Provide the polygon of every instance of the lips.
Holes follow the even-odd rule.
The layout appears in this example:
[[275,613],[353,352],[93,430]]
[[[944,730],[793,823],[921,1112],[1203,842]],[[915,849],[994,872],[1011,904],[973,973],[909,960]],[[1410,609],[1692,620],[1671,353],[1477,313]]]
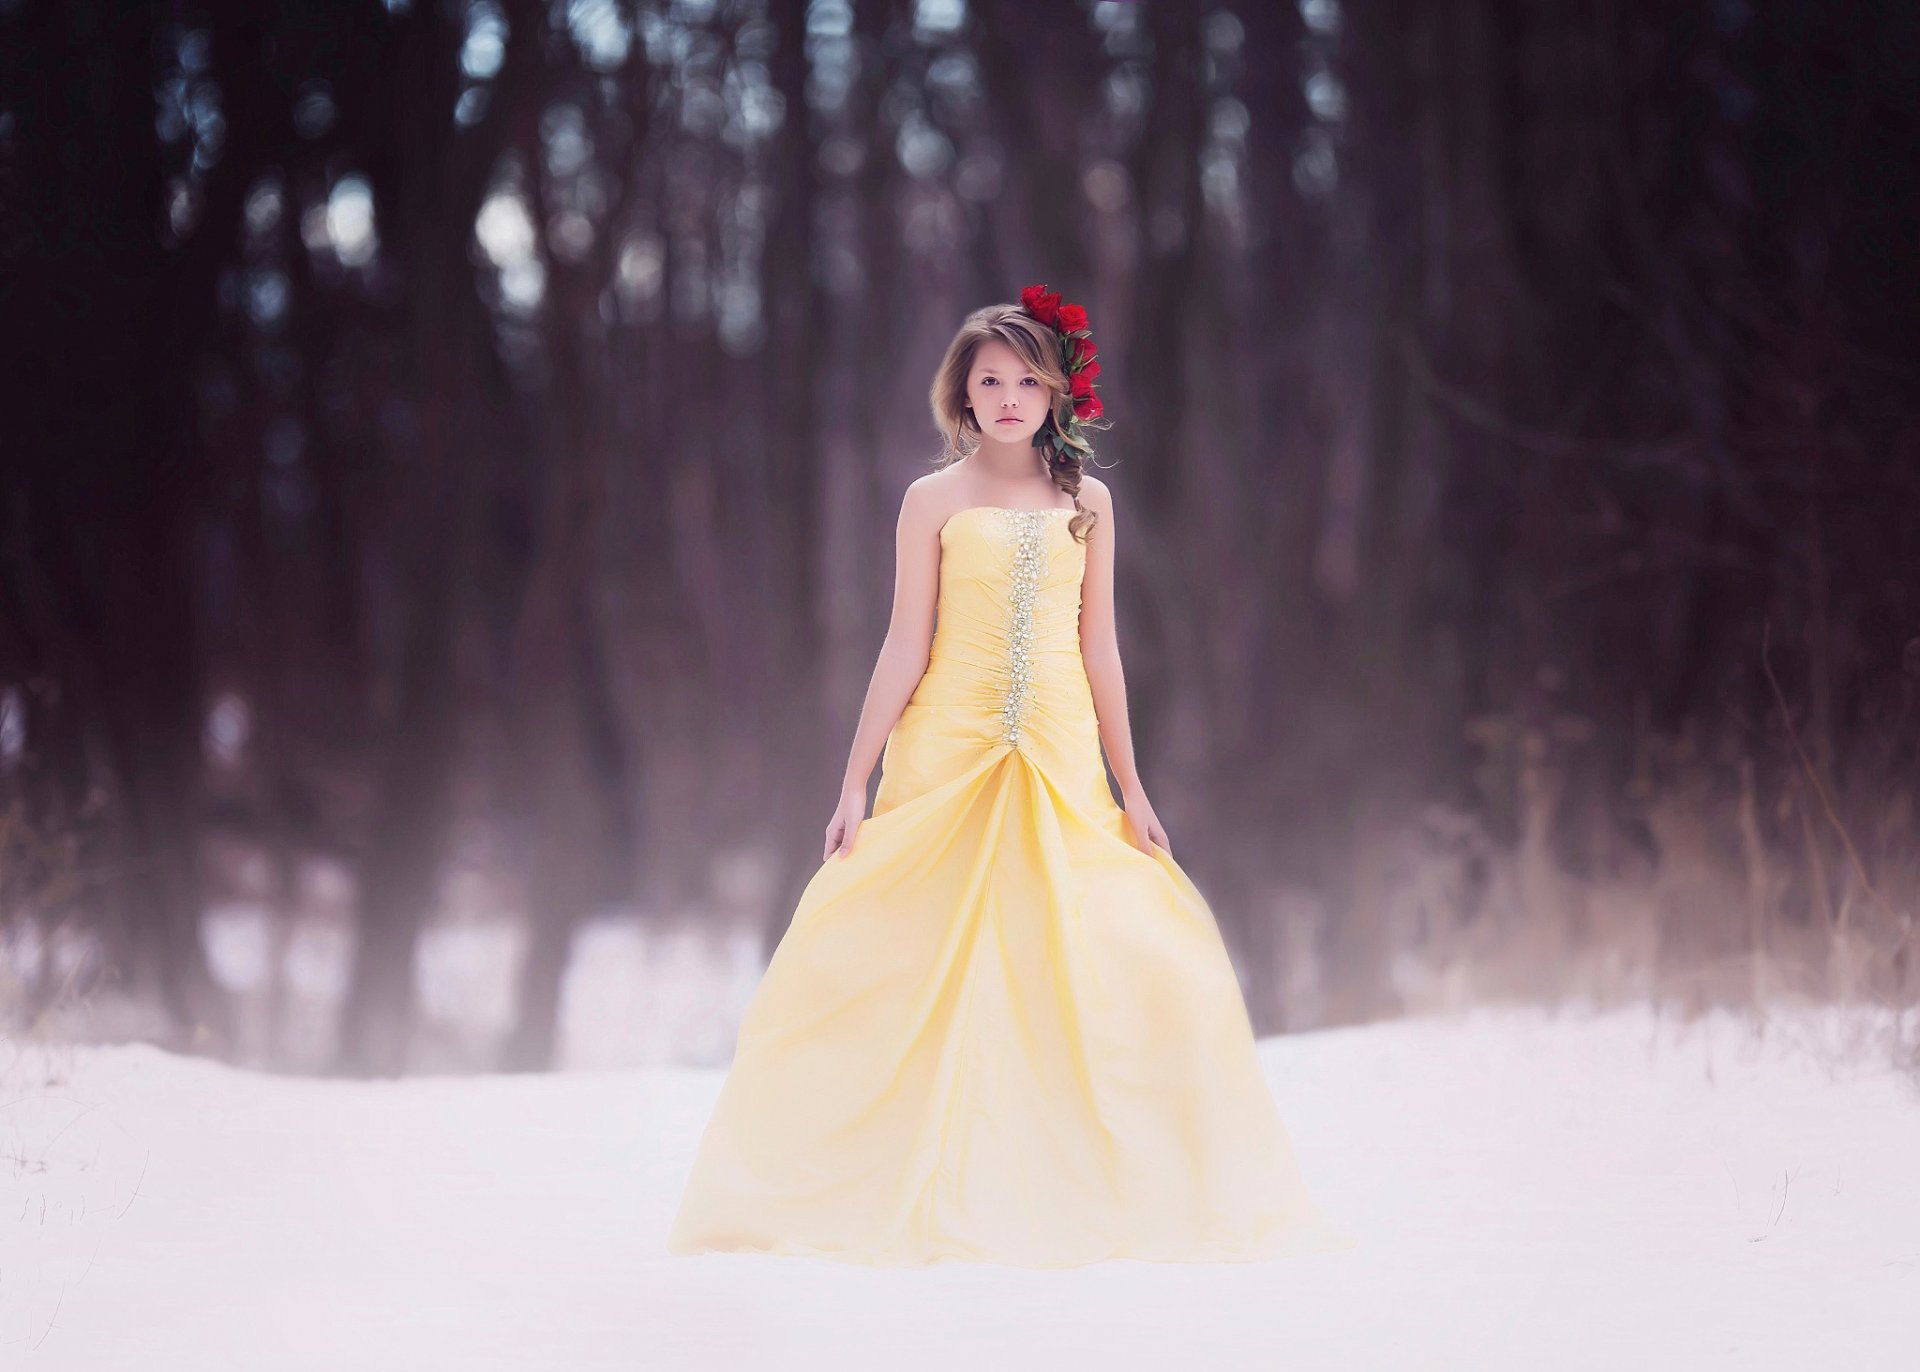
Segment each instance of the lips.
[[1004,417],[996,421],[997,424],[1001,424],[1020,423],[1019,417]]

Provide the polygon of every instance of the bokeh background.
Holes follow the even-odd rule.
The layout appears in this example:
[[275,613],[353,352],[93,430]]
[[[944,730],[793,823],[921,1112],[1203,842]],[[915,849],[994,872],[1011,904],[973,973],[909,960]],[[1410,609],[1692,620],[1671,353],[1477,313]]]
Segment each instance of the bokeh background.
[[1920,10],[1890,2],[1386,0],[279,0],[279,4],[0,0],[0,276],[7,394],[0,429],[0,1008],[10,1035],[152,1041],[283,1071],[377,1074],[727,1059],[737,1015],[814,867],[889,604],[896,502],[938,451],[925,388],[963,313],[1042,280],[1091,309],[1109,417],[1098,460],[1118,499],[1120,629],[1141,771],[1181,861],[1213,903],[1261,1034],[1515,1000],[1765,1007],[1787,997],[1914,1004],[1920,774]]

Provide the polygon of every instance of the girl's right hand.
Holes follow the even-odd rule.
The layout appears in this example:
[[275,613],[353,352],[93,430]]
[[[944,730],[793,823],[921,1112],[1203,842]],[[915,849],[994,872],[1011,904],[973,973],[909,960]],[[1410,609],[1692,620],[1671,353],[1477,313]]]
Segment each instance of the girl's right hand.
[[851,790],[843,792],[835,812],[826,829],[823,862],[836,855],[843,858],[850,853],[856,833],[864,818],[866,807],[866,794],[863,788],[857,791]]

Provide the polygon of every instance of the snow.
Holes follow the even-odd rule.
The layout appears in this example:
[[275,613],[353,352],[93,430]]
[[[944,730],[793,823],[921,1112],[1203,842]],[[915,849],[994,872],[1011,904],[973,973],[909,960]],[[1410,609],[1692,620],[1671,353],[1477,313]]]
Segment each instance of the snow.
[[1051,1273],[964,1263],[905,1270],[756,1255],[668,1256],[661,1247],[679,1187],[721,1080],[718,1070],[658,1067],[363,1083],[276,1077],[171,1055],[148,1046],[0,1045],[0,1367],[11,1369],[337,1369],[1076,1368],[1913,1368],[1920,1327],[1920,1100],[1884,1043],[1847,1039],[1858,1018],[1813,1009],[1778,1015],[1764,1037],[1724,1013],[1684,1025],[1640,1008],[1589,1014],[1488,1010],[1263,1041],[1263,1059],[1316,1196],[1361,1239],[1358,1251],[1258,1264],[1184,1265],[1114,1262]]

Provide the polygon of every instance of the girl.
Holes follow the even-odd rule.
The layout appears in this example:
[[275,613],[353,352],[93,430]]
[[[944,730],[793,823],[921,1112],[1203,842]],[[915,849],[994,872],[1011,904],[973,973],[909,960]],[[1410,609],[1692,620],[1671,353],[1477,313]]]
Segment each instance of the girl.
[[[893,615],[864,705],[822,860],[743,1018],[732,1066],[705,1132],[668,1241],[671,1251],[750,1250],[888,1264],[960,1259],[1061,1267],[1115,1257],[1173,1260],[1247,1259],[1354,1246],[1311,1203],[1256,1055],[1247,1012],[1212,913],[1172,854],[1135,769],[1112,603],[1115,521],[1110,489],[1082,471],[1103,406],[1092,385],[1100,370],[1084,310],[1032,285],[1020,301],[975,310],[952,340],[931,387],[932,412],[947,441],[942,466],[909,486],[899,511]],[[883,765],[871,819],[863,817],[874,762]],[[1102,762],[1102,745],[1125,804],[1115,803]]]

